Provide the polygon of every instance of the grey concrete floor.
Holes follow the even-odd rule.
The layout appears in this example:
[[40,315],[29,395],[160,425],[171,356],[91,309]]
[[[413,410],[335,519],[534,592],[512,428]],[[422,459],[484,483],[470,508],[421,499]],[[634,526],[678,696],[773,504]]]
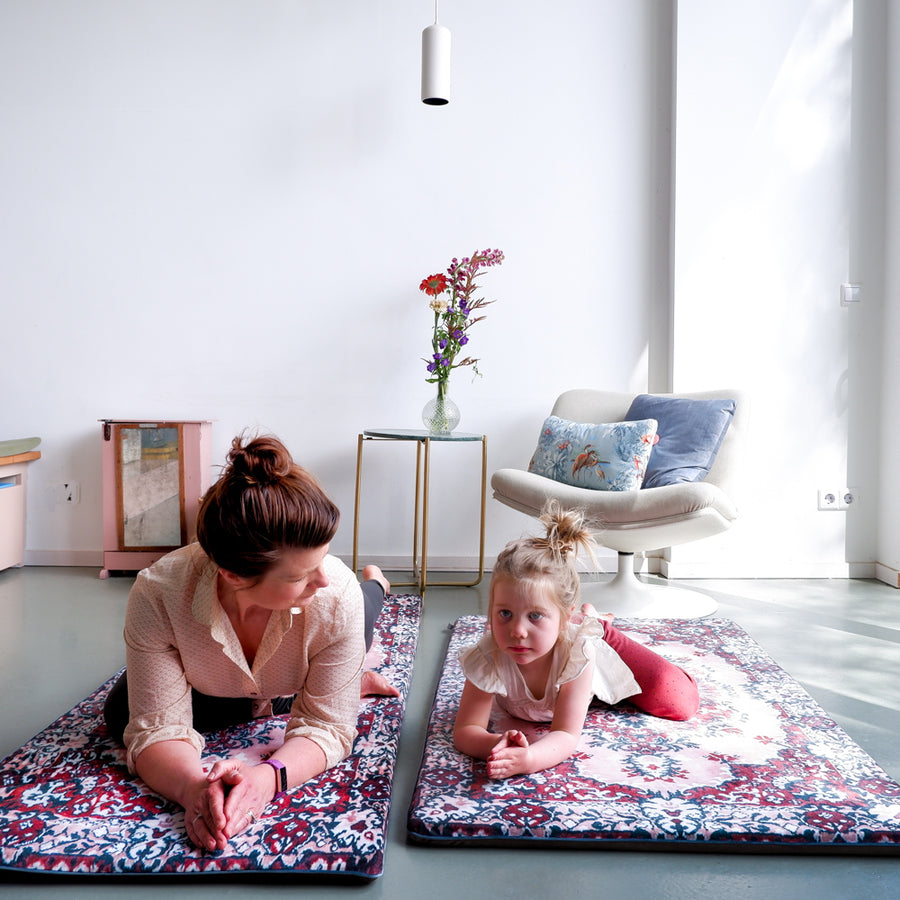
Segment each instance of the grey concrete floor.
[[[0,897],[140,897],[164,890],[171,898],[208,896],[279,897],[301,890],[304,897],[428,898],[432,900],[527,897],[682,898],[866,898],[900,898],[900,858],[876,858],[707,853],[420,847],[406,843],[405,819],[423,745],[425,724],[446,649],[447,626],[459,616],[486,612],[487,583],[471,588],[431,588],[427,592],[415,671],[400,743],[383,876],[372,882],[296,885],[218,881],[213,884],[31,881],[26,883],[0,883]],[[900,592],[876,582],[852,580],[696,581],[693,586],[718,598],[719,613],[740,623],[894,779],[900,780]],[[0,572],[0,758],[8,754],[72,706],[125,663],[121,632],[130,578],[99,579],[96,569],[30,567]]]

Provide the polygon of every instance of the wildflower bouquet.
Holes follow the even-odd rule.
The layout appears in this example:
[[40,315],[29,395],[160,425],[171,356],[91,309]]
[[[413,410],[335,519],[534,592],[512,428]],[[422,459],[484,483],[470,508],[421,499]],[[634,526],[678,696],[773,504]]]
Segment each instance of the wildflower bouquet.
[[458,359],[463,347],[469,343],[468,330],[486,316],[473,314],[493,301],[473,297],[477,288],[477,279],[485,269],[502,264],[504,257],[503,251],[486,249],[461,260],[453,259],[446,273],[433,274],[422,280],[419,288],[432,299],[429,304],[434,313],[432,340],[432,357],[424,360],[429,374],[425,382],[438,384],[438,399],[445,399],[450,372],[455,368],[472,365],[478,375],[477,359],[468,356]]

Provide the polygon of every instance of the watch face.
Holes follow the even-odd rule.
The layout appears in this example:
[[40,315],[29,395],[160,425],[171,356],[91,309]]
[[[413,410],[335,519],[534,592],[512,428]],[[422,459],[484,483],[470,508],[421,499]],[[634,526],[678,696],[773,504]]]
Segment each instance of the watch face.
[[278,790],[284,793],[287,789],[287,781],[286,768],[282,762],[275,760],[267,760],[265,761],[276,770],[279,786]]

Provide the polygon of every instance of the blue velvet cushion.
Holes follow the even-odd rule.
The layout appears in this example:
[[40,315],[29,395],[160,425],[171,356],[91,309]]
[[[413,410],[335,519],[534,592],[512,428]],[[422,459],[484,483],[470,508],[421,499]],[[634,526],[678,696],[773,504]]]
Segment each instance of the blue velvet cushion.
[[551,415],[544,422],[537,447],[529,465],[529,471],[573,486],[606,491],[626,491],[640,488],[655,438],[657,424],[653,419],[605,424],[576,423]]
[[712,466],[733,416],[736,402],[732,399],[697,399],[665,397],[643,394],[635,398],[625,416],[626,420],[642,420],[652,417],[658,421],[658,442],[654,450],[642,486],[646,488],[681,482],[703,481]]

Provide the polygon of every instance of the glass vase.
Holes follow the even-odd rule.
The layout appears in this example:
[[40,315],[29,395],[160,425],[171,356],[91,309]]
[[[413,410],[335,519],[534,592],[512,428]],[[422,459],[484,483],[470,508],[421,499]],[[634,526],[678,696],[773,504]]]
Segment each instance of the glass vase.
[[426,430],[435,434],[449,434],[456,428],[460,420],[460,410],[453,400],[447,396],[447,382],[438,382],[436,396],[425,405],[422,413],[422,417]]

